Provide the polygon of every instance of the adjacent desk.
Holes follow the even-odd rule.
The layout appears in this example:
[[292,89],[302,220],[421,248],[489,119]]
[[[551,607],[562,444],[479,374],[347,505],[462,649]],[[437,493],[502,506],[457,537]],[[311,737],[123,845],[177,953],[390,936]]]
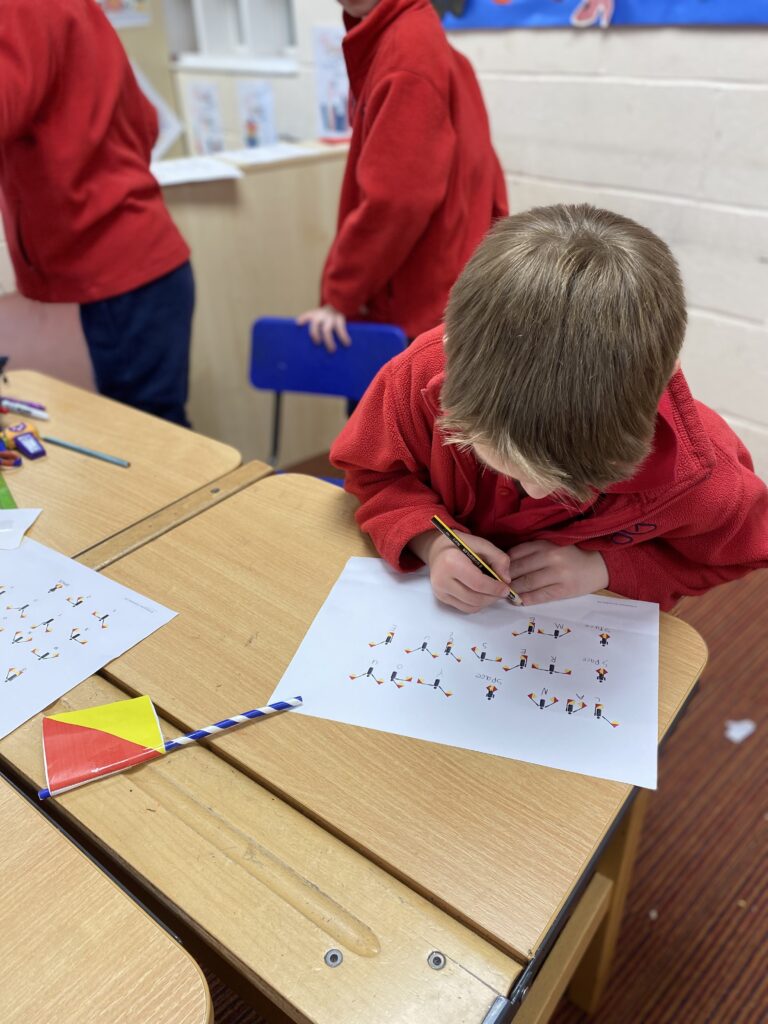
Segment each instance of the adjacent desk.
[[[495,1001],[508,993],[523,967],[442,911],[203,746],[197,745],[153,763],[151,771],[130,771],[69,792],[51,802],[68,827],[80,831],[118,869],[127,870],[179,930],[187,931],[252,991],[259,991],[300,1024],[359,1024],[363,1021],[409,1024],[480,1024]],[[0,759],[36,788],[43,784],[39,715],[0,741]],[[124,699],[125,693],[100,677],[91,677],[54,705],[58,712]],[[434,971],[427,961],[433,950],[445,954],[445,967]],[[325,958],[335,949],[344,957],[338,967],[327,966]],[[178,733],[169,722],[161,722],[166,738]],[[267,730],[253,730],[256,744]]]
[[80,1024],[209,1024],[213,1021],[208,986],[198,966],[185,951],[58,830],[4,780],[0,778],[0,853],[3,897],[0,908],[0,1016],[5,1024],[55,1024],[75,1020]]
[[[52,445],[47,445],[47,457],[6,474],[7,482],[18,505],[45,510],[28,535],[70,556],[77,555],[231,471],[240,464],[240,455],[234,448],[90,392],[68,385],[33,371],[10,371],[3,393],[46,404],[51,421],[33,421],[41,432],[127,459],[132,465],[127,469]],[[13,423],[23,419],[22,415],[6,414],[5,423]],[[260,463],[265,474],[270,472],[268,465]]]

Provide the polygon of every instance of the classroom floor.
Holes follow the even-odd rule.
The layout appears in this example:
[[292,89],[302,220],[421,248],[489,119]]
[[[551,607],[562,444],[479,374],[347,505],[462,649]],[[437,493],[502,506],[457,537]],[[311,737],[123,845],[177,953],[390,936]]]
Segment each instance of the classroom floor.
[[[658,793],[650,803],[613,972],[613,980],[598,1014],[590,1018],[563,1000],[550,1024],[710,1024],[760,1024],[768,1019],[768,779],[766,773],[768,650],[768,572],[761,572],[697,599],[686,599],[679,614],[701,632],[710,647],[710,660],[699,690],[661,755]],[[208,974],[217,1024],[282,1024],[287,1019],[278,1013],[263,1017],[243,1003],[216,976]],[[724,738],[725,721],[752,718],[757,730],[739,745]]]

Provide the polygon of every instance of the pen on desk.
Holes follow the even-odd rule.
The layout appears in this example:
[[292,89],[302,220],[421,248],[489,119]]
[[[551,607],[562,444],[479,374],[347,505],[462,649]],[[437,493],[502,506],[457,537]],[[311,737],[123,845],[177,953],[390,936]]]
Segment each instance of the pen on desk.
[[127,468],[130,467],[130,462],[121,458],[53,437],[49,436],[43,436],[42,438],[45,442],[71,450],[115,465]]
[[18,402],[19,406],[28,406],[32,409],[39,409],[43,414],[45,411],[45,407],[41,401],[30,401],[26,398],[13,398],[9,395],[0,395],[0,401],[4,402],[9,401],[14,401]]
[[507,599],[513,604],[519,606],[523,603],[520,597],[486,562],[463,542],[454,531],[449,528],[436,514],[431,519],[432,524],[445,536],[483,573],[505,584],[508,588]]
[[1,396],[0,400],[3,404],[11,402],[26,406],[27,407],[40,410],[44,412],[46,411],[46,406],[40,403],[9,396]]
[[36,406],[32,406],[20,401],[13,400],[3,397],[0,400],[0,411],[5,413],[11,412],[23,415],[29,418],[48,421],[51,417],[44,411]]

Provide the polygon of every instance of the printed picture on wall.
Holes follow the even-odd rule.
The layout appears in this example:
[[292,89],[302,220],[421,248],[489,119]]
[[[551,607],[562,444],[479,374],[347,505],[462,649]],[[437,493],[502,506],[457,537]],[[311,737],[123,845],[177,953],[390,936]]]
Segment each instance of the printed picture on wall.
[[739,24],[768,24],[768,4],[763,0],[433,0],[433,5],[441,16],[447,29],[507,28],[524,27],[532,28],[565,27],[586,28],[628,25]]
[[151,22],[151,15],[148,0],[98,0],[105,13],[115,28],[138,27],[148,26]]
[[188,83],[186,92],[188,109],[190,140],[192,151],[197,154],[211,154],[221,152],[224,148],[224,135],[218,86],[214,83],[202,79]]
[[318,133],[321,138],[338,139],[347,139],[351,132],[348,104],[349,86],[342,49],[342,41],[345,30],[341,27],[316,26],[313,31],[313,37],[315,64],[315,81],[317,101],[317,119]]
[[277,140],[274,106],[274,97],[270,84],[266,81],[242,79],[237,81],[237,88],[240,128],[242,143],[245,149],[274,144]]

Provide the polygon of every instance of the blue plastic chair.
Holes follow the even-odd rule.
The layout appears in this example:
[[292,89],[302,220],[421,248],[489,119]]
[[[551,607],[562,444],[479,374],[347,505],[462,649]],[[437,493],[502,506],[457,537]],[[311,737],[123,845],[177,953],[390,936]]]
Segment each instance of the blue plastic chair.
[[323,346],[313,344],[306,326],[298,326],[293,319],[264,317],[253,324],[250,375],[251,384],[256,388],[275,391],[270,461],[273,466],[277,463],[280,436],[281,394],[287,391],[339,396],[352,400],[360,399],[374,376],[385,363],[407,347],[407,337],[401,329],[391,325],[367,323],[347,323],[352,344],[347,348],[340,345],[335,353],[328,353]]

